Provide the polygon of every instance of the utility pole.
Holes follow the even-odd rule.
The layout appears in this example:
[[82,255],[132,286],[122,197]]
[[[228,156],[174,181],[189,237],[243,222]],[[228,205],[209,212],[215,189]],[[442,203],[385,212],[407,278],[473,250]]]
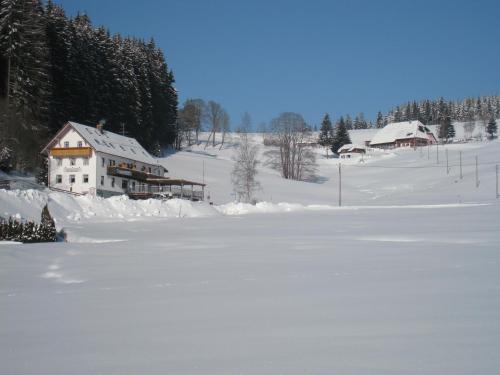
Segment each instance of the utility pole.
[[476,188],[479,187],[479,182],[480,184],[479,180],[478,171],[478,157],[476,154],[475,159],[475,170],[476,184]]
[[498,177],[499,173],[499,168],[498,163],[496,166],[495,164],[496,176],[496,198],[497,200],[500,196],[499,191],[499,181]]
[[459,155],[460,167],[460,179],[463,179],[462,166],[462,151],[459,151]]
[[343,206],[342,205],[342,187],[341,170],[341,163],[339,163],[339,207]]
[[446,169],[448,175],[449,173],[449,164],[448,153],[448,149],[445,149],[446,159]]

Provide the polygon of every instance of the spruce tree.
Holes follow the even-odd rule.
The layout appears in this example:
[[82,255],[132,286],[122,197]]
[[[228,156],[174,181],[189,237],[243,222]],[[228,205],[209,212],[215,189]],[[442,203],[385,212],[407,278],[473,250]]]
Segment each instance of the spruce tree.
[[447,118],[448,123],[447,127],[447,131],[446,135],[447,141],[453,140],[456,134],[454,126],[449,116]]
[[347,130],[352,130],[353,128],[353,122],[350,115],[348,113],[344,122],[344,123]]
[[384,127],[384,118],[380,110],[377,114],[376,123],[375,127],[379,129]]
[[49,212],[47,204],[42,209],[40,226],[39,230],[40,234],[40,241],[45,242],[52,242],[56,241],[56,229],[54,221],[52,217]]
[[332,152],[338,155],[338,152],[339,148],[346,144],[350,144],[351,142],[347,128],[344,120],[342,116],[341,116],[336,126],[331,148]]
[[497,130],[497,125],[496,121],[494,117],[491,117],[490,121],[489,121],[487,126],[486,131],[488,135],[488,139],[492,140],[492,139],[496,138]]
[[328,113],[326,113],[322,121],[320,131],[318,142],[320,145],[326,148],[326,155],[328,159],[328,149],[332,146],[333,136],[333,130],[331,121]]

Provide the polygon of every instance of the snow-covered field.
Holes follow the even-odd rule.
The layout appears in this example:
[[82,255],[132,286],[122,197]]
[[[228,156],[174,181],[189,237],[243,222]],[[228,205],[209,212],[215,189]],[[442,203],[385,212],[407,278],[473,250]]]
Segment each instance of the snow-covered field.
[[[365,374],[493,374],[500,368],[500,205],[495,196],[495,163],[500,162],[500,142],[447,145],[450,169],[447,175],[444,148],[439,148],[439,165],[436,160],[436,149],[402,150],[371,155],[362,162],[350,161],[342,163],[343,208],[338,207],[338,160],[322,158],[323,151],[318,149],[318,183],[285,181],[264,165],[259,166],[260,202],[255,206],[233,203],[229,177],[234,146],[231,142],[224,149],[196,146],[162,160],[173,176],[202,180],[203,165],[213,205],[183,201],[131,201],[123,197],[104,199],[31,191],[0,191],[0,216],[38,217],[41,208],[47,201],[59,228],[65,227],[69,243],[22,245],[4,243],[0,248],[0,373],[11,374]],[[479,161],[479,187],[475,177],[475,155]],[[461,150],[463,166],[461,180],[457,161]]]

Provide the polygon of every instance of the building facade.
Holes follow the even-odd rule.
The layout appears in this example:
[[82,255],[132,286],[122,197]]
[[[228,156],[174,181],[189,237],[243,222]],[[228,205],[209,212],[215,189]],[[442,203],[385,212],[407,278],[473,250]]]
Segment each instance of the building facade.
[[434,144],[437,142],[435,137],[431,130],[424,125],[419,121],[409,121],[405,122],[393,123],[388,124],[383,128],[379,130],[368,145],[375,148],[389,149],[401,147],[410,147],[425,146],[430,144]]
[[92,127],[72,122],[68,122],[47,145],[42,152],[48,155],[49,164],[48,185],[51,189],[80,194],[100,195],[105,197],[122,194],[135,190],[139,184],[147,185],[149,179],[160,179],[165,178],[166,169],[139,144],[135,139],[123,136],[104,130],[102,124]]

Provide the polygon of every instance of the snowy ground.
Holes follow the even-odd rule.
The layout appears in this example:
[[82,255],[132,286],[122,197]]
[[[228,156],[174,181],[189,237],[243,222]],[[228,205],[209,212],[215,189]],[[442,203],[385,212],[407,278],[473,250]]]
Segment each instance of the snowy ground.
[[[260,166],[261,202],[256,206],[231,203],[229,179],[232,148],[193,147],[190,152],[180,152],[163,160],[174,176],[201,179],[203,162],[214,206],[177,200],[136,202],[120,197],[109,199],[74,198],[57,193],[0,191],[0,216],[38,217],[40,208],[47,202],[58,223],[68,233],[68,243],[24,245],[3,242],[0,248],[0,372],[7,374],[305,374],[489,374],[498,372],[500,343],[500,205],[495,196],[494,163],[500,161],[500,142],[448,145],[450,173],[444,168],[445,152],[440,148],[440,163],[436,163],[436,150],[425,151],[401,150],[343,164],[344,207],[336,208],[338,197],[337,160],[322,158],[318,149],[320,184],[284,181],[271,169]],[[474,155],[479,155],[479,188],[475,184]],[[457,165],[460,150],[464,164],[462,180]]]

